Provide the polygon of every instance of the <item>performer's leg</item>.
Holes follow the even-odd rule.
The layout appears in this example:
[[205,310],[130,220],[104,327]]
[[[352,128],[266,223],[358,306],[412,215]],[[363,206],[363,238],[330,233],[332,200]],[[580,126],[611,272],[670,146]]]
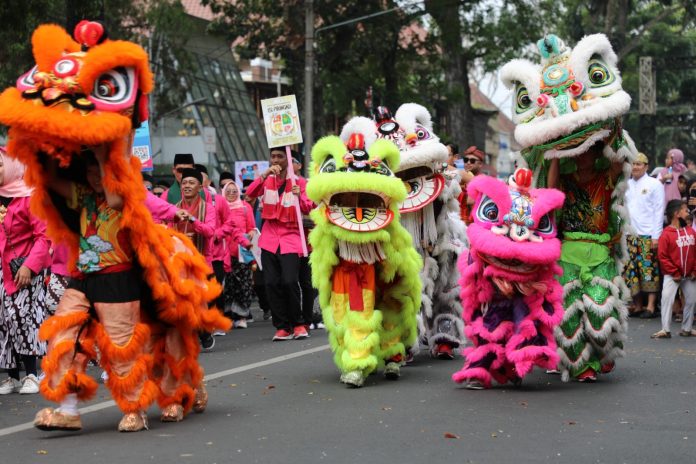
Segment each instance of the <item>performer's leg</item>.
[[68,287],[61,299],[54,315],[44,322],[39,332],[41,338],[48,341],[48,351],[42,362],[42,369],[46,375],[39,388],[45,398],[62,404],[59,409],[45,408],[37,413],[34,424],[38,428],[44,430],[79,430],[82,426],[76,407],[78,399],[86,400],[94,395],[98,387],[98,383],[84,372],[88,360],[96,356],[94,349],[93,330],[90,324],[89,312],[90,304],[83,292]]
[[118,406],[126,415],[119,425],[120,431],[137,431],[147,427],[143,414],[156,398],[158,393],[158,387],[148,378],[153,357],[147,353],[150,341],[150,330],[147,324],[141,322],[141,305],[139,300],[120,303],[93,303],[101,324],[98,337],[98,342],[101,354],[101,363],[108,375],[106,384]]

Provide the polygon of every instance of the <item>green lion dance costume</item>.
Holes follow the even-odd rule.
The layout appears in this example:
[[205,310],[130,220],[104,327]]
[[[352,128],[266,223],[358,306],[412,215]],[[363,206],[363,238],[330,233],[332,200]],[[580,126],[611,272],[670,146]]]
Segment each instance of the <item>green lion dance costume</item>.
[[404,185],[393,173],[399,162],[399,150],[392,142],[385,140],[368,140],[369,154],[366,149],[366,138],[377,136],[358,131],[358,127],[375,127],[368,118],[354,118],[347,125],[357,127],[346,144],[337,136],[324,137],[317,142],[312,151],[313,165],[306,193],[318,206],[311,214],[316,225],[309,238],[313,251],[310,259],[314,286],[319,289],[319,298],[335,361],[341,372],[341,382],[353,387],[360,387],[371,372],[383,366],[386,378],[394,380],[398,379],[407,347],[414,343],[417,335],[416,318],[420,305],[421,286],[419,272],[423,263],[413,247],[410,235],[399,223],[399,203],[407,197]]
[[572,50],[553,34],[536,43],[542,58],[540,66],[525,60],[513,60],[501,70],[503,83],[514,90],[513,119],[516,124],[515,137],[522,147],[522,160],[533,170],[537,187],[557,187],[567,195],[558,223],[562,241],[561,265],[564,272],[560,280],[563,285],[565,314],[562,325],[556,330],[560,359],[559,367],[565,382],[572,376],[581,381],[594,381],[599,373],[609,373],[614,367],[614,360],[622,356],[627,324],[626,301],[629,294],[621,275],[626,254],[624,233],[628,223],[628,216],[623,201],[632,161],[637,153],[634,144],[621,127],[621,117],[630,108],[630,96],[622,89],[616,56],[607,38],[601,34],[586,36]]

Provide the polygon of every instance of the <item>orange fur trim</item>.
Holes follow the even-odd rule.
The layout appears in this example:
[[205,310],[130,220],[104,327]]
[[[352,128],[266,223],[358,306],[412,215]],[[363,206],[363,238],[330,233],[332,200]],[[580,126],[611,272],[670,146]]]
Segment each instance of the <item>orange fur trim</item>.
[[79,51],[80,47],[63,28],[55,24],[46,24],[38,27],[33,33],[32,38],[33,55],[40,71],[48,72],[52,70],[55,63],[64,53],[70,53]]
[[78,327],[84,324],[89,318],[89,313],[74,312],[63,315],[54,315],[45,320],[41,325],[39,331],[39,338],[42,340],[49,340],[59,333],[71,328]]
[[127,136],[131,130],[131,122],[129,118],[120,114],[111,112],[94,112],[87,117],[77,110],[69,112],[59,106],[48,108],[41,104],[40,99],[26,100],[22,97],[20,91],[15,88],[9,88],[0,95],[1,122],[12,127],[17,126],[35,133],[42,134],[87,145],[97,145],[110,142],[116,138]]
[[171,404],[180,404],[183,406],[185,415],[191,410],[195,397],[195,389],[188,384],[181,384],[172,395],[166,396],[160,390],[160,395],[157,400],[159,407],[164,408]]
[[97,343],[102,354],[111,361],[119,362],[132,360],[138,356],[146,346],[150,338],[151,333],[148,325],[143,323],[137,323],[135,327],[130,339],[125,345],[117,345],[112,342],[108,334],[101,323],[97,325],[96,334]]
[[70,393],[75,393],[80,400],[88,400],[94,397],[98,388],[98,383],[92,378],[86,374],[82,373],[78,373],[71,369],[66,374],[56,388],[51,388],[48,384],[48,376],[40,383],[40,391],[44,398],[54,402],[59,403]]
[[157,400],[159,393],[159,389],[157,385],[150,380],[146,380],[144,384],[138,400],[134,401],[127,400],[120,392],[118,392],[111,390],[112,397],[123,413],[127,414],[133,412],[145,411]]
[[153,85],[153,77],[149,67],[147,53],[137,44],[130,42],[118,40],[108,40],[88,50],[83,66],[79,74],[79,82],[83,89],[92,89],[96,79],[104,72],[117,67],[134,67],[138,73],[140,90],[146,94],[151,92]]

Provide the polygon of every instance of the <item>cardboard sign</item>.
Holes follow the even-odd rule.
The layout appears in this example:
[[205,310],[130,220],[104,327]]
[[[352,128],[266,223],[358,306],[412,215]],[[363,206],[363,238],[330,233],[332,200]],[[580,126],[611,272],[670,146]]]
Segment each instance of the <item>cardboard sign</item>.
[[262,100],[261,101],[262,110],[266,135],[269,149],[270,148],[299,144],[303,141],[298,109],[295,95],[289,95],[280,97]]
[[246,188],[250,183],[261,175],[265,171],[269,168],[269,161],[234,161],[235,171],[235,182],[243,188]]
[[144,121],[139,128],[136,129],[135,132],[132,149],[132,155],[140,159],[142,166],[142,171],[152,171],[153,169],[152,151],[148,121]]

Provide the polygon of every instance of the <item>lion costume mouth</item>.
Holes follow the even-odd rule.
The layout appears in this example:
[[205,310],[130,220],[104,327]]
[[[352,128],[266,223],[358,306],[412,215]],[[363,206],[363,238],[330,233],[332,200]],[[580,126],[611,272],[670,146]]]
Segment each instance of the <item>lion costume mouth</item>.
[[400,212],[405,213],[417,211],[423,208],[434,201],[439,196],[443,189],[445,184],[444,177],[440,174],[435,172],[430,168],[426,166],[418,166],[396,173],[396,175],[403,181],[408,193],[407,197],[400,206]]
[[479,257],[485,262],[490,265],[503,270],[512,271],[521,274],[530,274],[536,272],[539,268],[539,266],[526,263],[518,259],[503,259],[482,253],[478,253]]
[[343,229],[358,232],[367,232],[380,230],[390,224],[394,218],[394,214],[387,206],[388,199],[381,194],[370,192],[343,192],[332,195],[327,203],[326,215],[329,222]]

